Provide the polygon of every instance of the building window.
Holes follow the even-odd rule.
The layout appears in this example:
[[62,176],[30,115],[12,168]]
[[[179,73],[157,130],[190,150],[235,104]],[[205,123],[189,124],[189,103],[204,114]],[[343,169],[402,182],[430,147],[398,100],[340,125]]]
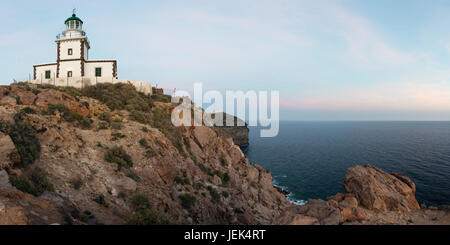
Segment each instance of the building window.
[[51,77],[51,72],[52,71],[48,70],[46,71],[45,72],[45,79],[50,79]]
[[68,49],[68,55],[72,55],[73,53],[73,49]]
[[67,73],[67,77],[72,77],[72,71],[68,71]]
[[95,76],[97,77],[101,77],[102,75],[102,68],[98,67],[100,68],[95,68]]

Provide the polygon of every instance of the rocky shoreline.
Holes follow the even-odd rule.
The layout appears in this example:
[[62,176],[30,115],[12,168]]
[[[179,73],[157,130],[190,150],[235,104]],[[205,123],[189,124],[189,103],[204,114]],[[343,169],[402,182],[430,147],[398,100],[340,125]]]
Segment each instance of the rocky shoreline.
[[278,224],[303,225],[338,225],[342,224],[347,225],[371,225],[375,224],[380,225],[392,224],[405,225],[434,225],[450,224],[450,209],[443,207],[441,209],[420,207],[415,197],[416,188],[415,185],[408,177],[398,173],[393,173],[389,174],[377,167],[370,165],[358,165],[348,169],[345,176],[344,187],[347,193],[339,193],[324,200],[317,199],[309,200],[305,206],[292,206],[286,209],[282,215],[273,223]]

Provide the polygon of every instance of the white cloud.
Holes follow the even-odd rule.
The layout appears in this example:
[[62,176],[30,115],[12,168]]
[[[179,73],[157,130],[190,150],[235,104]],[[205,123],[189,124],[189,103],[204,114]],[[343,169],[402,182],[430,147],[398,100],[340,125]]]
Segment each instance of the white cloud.
[[336,34],[346,41],[348,48],[348,54],[353,58],[355,63],[352,62],[353,65],[363,65],[370,68],[383,68],[393,66],[393,65],[398,66],[409,64],[415,60],[416,55],[402,51],[388,43],[385,38],[370,21],[342,6],[336,4],[328,3],[323,5],[324,10],[337,22],[333,26],[337,27],[334,31]]

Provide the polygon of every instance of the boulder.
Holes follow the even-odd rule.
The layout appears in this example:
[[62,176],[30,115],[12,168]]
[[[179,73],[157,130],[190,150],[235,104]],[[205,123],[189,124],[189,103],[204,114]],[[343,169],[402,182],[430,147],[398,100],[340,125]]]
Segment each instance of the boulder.
[[9,177],[6,171],[4,170],[0,170],[0,189],[6,188],[10,188],[11,186],[10,182],[9,181]]
[[318,199],[308,200],[307,204],[299,207],[299,213],[308,216],[317,218],[322,225],[338,225],[340,222],[340,213],[339,209],[334,207],[326,201]]
[[408,177],[398,174],[390,174],[386,173],[379,168],[369,165],[363,166],[359,165],[350,168],[347,170],[344,183],[344,187],[346,191],[355,195],[357,200],[361,206],[370,210],[381,212],[384,211],[412,211],[420,209],[420,207],[415,197],[415,185]]
[[0,169],[11,166],[20,159],[20,157],[10,136],[0,132]]
[[11,106],[17,105],[17,100],[14,98],[10,96],[6,96],[0,99],[0,105],[13,105]]
[[128,194],[133,193],[136,191],[137,185],[135,181],[127,177],[123,177],[115,181],[114,185],[120,193],[121,192],[126,193]]
[[358,201],[356,197],[352,196],[347,196],[349,197],[345,197],[345,199],[338,203],[342,207],[350,208],[354,208],[358,207]]

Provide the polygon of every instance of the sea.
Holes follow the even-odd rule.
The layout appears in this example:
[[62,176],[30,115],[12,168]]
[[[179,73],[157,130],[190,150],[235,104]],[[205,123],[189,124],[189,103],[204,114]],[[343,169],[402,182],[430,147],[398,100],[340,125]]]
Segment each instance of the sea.
[[346,169],[355,165],[370,164],[379,167],[387,172],[398,172],[409,177],[415,182],[417,190],[416,197],[419,203],[433,206],[446,205],[450,204],[450,122],[430,122],[394,121],[390,122],[372,121],[281,121],[278,136],[271,138],[260,138],[260,127],[250,127],[250,143],[248,147],[244,148],[244,152],[252,164],[256,163],[271,171],[273,178],[274,184],[290,192],[288,198],[291,202],[302,205],[309,199],[324,199],[339,192],[345,193],[343,185]]

